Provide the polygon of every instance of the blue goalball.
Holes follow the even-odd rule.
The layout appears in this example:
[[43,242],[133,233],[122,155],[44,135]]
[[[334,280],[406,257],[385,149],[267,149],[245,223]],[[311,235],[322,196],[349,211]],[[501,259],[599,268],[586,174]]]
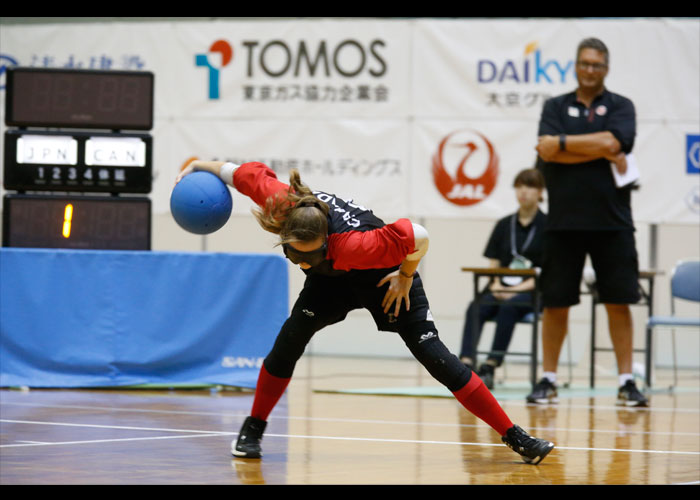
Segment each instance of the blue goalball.
[[189,232],[202,235],[213,233],[222,227],[229,219],[232,209],[232,197],[226,184],[217,176],[209,172],[199,171],[185,176],[174,188],[171,194],[170,203],[171,212],[178,225]]

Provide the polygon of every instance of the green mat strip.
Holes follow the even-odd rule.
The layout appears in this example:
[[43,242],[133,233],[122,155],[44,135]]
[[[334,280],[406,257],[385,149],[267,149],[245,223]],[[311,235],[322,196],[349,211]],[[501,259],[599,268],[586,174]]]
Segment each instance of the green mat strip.
[[[404,387],[366,388],[335,390],[320,389],[313,392],[320,393],[356,395],[394,396],[421,397],[454,398],[453,394],[443,386],[426,386],[424,387]],[[582,397],[603,396],[617,396],[617,387],[591,388],[587,386],[571,386],[570,388],[558,388],[558,396],[560,400]],[[514,384],[496,387],[492,392],[497,399],[502,400],[524,399],[530,391],[530,385]],[[683,387],[681,388],[674,388],[673,392],[677,393],[694,392],[700,392],[700,388]],[[648,392],[652,394],[657,393],[661,394],[669,392],[667,388],[655,388]]]

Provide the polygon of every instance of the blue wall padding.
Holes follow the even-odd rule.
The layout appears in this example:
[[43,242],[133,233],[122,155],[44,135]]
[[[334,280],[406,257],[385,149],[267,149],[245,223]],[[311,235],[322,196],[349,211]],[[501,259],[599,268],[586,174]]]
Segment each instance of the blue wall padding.
[[0,387],[100,387],[151,384],[216,384],[255,388],[260,365],[288,314],[288,270],[286,261],[281,256],[248,254],[51,250],[3,248],[0,252]]

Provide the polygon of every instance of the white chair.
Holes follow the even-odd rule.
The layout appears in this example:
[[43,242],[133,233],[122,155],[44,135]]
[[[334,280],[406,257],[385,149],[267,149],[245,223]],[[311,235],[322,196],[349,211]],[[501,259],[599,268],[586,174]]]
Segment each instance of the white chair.
[[677,316],[675,310],[675,303],[677,299],[696,302],[700,302],[700,260],[679,261],[671,273],[671,315],[666,316],[656,315],[649,317],[646,326],[646,385],[650,388],[652,379],[651,375],[653,362],[652,349],[652,335],[655,329],[661,327],[670,327],[672,335],[673,363],[674,371],[674,387],[677,382],[677,369],[675,339],[675,327],[700,327],[700,317]]

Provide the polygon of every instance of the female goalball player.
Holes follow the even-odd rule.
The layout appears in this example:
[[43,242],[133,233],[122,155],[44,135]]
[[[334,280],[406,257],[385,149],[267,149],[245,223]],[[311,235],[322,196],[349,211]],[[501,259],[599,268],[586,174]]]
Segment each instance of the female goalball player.
[[290,382],[295,365],[315,332],[344,319],[349,311],[363,307],[370,312],[379,330],[397,332],[413,355],[433,377],[448,388],[466,409],[487,423],[501,436],[504,443],[519,454],[526,463],[538,464],[554,447],[554,443],[533,437],[512,422],[477,375],[448,350],[439,338],[417,268],[428,247],[428,234],[424,228],[404,218],[387,225],[368,209],[322,191],[312,191],[302,183],[298,171],[290,171],[290,186],[278,180],[274,171],[262,163],[252,162],[241,165],[225,162],[195,160],[186,166],[176,178],[176,182],[194,171],[209,171],[254,201],[260,207],[253,212],[262,228],[279,236],[285,256],[300,267],[307,276],[303,287],[289,317],[281,328],[271,351],[264,360],[258,379],[252,408],[230,450],[235,457],[258,458],[262,456],[261,443],[268,417]]

